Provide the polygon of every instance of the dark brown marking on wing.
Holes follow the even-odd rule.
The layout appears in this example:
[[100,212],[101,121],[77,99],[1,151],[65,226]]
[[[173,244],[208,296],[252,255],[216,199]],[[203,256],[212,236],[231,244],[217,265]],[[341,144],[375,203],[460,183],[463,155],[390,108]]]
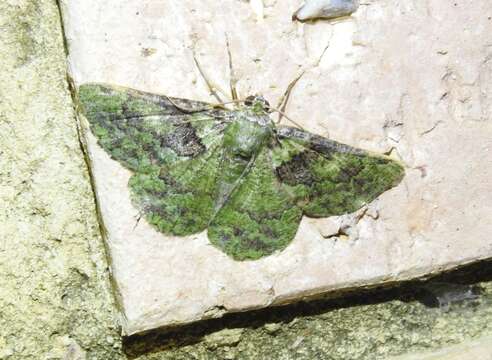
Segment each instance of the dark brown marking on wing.
[[314,176],[310,171],[310,167],[309,162],[317,156],[311,152],[306,151],[295,155],[292,159],[288,161],[283,163],[278,167],[275,170],[280,180],[285,183],[294,186],[298,184],[304,184],[308,186],[312,185],[315,180]]
[[163,147],[168,147],[172,149],[177,155],[182,156],[195,156],[200,154],[207,150],[205,146],[197,135],[195,130],[190,123],[185,123],[183,124],[175,125],[175,130],[162,138],[161,143]]

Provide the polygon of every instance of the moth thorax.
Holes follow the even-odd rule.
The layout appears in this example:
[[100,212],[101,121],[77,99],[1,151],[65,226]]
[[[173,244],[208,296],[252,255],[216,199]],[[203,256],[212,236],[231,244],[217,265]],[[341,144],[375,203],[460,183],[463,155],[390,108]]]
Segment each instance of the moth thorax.
[[252,109],[254,113],[268,113],[270,110],[270,105],[268,101],[261,95],[249,95],[244,102],[244,104]]
[[261,126],[270,126],[271,128],[272,121],[269,115],[265,113],[263,114],[254,114],[246,116],[246,117],[248,121],[256,123]]
[[246,159],[251,157],[259,151],[270,137],[272,132],[270,127],[262,125],[258,122],[249,120],[247,116],[243,118],[239,118],[232,122],[227,128],[224,135],[224,146],[231,155]]

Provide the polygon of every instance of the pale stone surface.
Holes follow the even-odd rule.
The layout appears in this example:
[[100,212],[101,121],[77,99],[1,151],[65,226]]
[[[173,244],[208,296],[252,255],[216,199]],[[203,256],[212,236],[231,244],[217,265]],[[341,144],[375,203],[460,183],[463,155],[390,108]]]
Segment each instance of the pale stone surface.
[[70,70],[77,83],[92,81],[107,82],[185,98],[211,100],[193,64],[190,47],[194,48],[208,76],[226,90],[228,78],[224,32],[229,34],[241,94],[261,92],[273,103],[302,68],[309,69],[294,91],[287,112],[308,130],[356,146],[380,152],[390,152],[407,164],[407,176],[399,187],[384,194],[361,216],[346,215],[352,219],[343,241],[323,229],[323,221],[344,222],[339,219],[303,219],[298,236],[284,252],[253,262],[235,262],[210,245],[204,234],[183,239],[164,237],[141,220],[135,228],[137,215],[130,203],[126,183],[130,174],[90,141],[90,152],[98,197],[108,237],[113,273],[125,317],[124,331],[129,334],[159,326],[180,324],[233,311],[239,311],[292,301],[298,298],[339,289],[409,278],[492,256],[491,224],[486,217],[492,210],[492,133],[490,88],[492,83],[492,24],[489,6],[480,2],[447,3],[440,1],[411,1],[398,4],[388,1],[370,2],[363,6],[350,18],[342,22],[306,24],[292,23],[289,18],[299,4],[293,1],[244,2],[184,1],[163,4],[151,1],[100,2],[92,1],[62,3],[70,54]]

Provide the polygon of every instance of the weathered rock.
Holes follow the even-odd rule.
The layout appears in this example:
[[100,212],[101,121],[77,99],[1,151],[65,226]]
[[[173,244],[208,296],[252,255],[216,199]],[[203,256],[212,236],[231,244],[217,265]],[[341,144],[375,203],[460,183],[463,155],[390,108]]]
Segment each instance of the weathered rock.
[[103,243],[100,235],[87,168],[80,147],[71,97],[66,82],[66,61],[59,13],[55,2],[50,0],[16,0],[0,2],[0,260],[0,359],[115,359],[121,356],[119,338],[110,346],[103,341],[107,335],[118,336],[117,316],[112,298]]
[[240,328],[232,329],[224,329],[206,336],[204,340],[207,345],[213,348],[221,346],[233,346],[239,343],[241,339],[241,335],[245,330]]
[[488,360],[492,359],[492,337],[486,337],[463,344],[444,348],[437,351],[425,352],[420,352],[416,354],[409,354],[391,358],[388,360],[473,360],[477,359],[484,360]]
[[[221,88],[226,89],[228,79],[224,32],[229,34],[240,94],[261,92],[273,103],[302,68],[308,70],[293,91],[287,113],[309,130],[349,144],[400,158],[407,166],[407,176],[399,187],[386,193],[368,206],[368,212],[352,221],[347,232],[348,241],[340,241],[319,229],[321,220],[304,218],[296,238],[286,250],[255,262],[235,262],[211,246],[204,234],[182,238],[164,237],[143,221],[137,222],[138,215],[130,200],[127,183],[131,174],[102,151],[89,136],[90,157],[112,262],[113,274],[125,318],[124,331],[129,334],[160,326],[178,325],[203,318],[294,301],[299,298],[362,285],[366,286],[412,278],[492,256],[491,223],[483,220],[491,210],[492,144],[491,100],[488,96],[492,69],[490,59],[492,38],[486,5],[477,2],[461,6],[430,0],[425,2],[369,3],[344,22],[307,24],[291,23],[289,17],[295,2],[272,3],[264,8],[264,17],[261,22],[245,2],[186,1],[167,6],[153,2],[76,2],[65,4],[63,10],[70,52],[70,69],[77,83],[96,81],[123,85],[179,97],[212,101],[194,65],[191,51],[193,47],[208,77]],[[458,23],[463,31],[455,32]]]
[[282,326],[278,323],[269,323],[264,325],[265,331],[270,334],[274,334],[280,330]]

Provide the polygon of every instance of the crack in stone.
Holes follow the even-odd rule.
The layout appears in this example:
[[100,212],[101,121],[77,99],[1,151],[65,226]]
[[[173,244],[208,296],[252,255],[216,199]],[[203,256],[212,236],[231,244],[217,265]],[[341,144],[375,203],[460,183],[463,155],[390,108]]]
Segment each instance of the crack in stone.
[[424,136],[424,135],[428,134],[436,129],[439,125],[440,124],[444,122],[441,120],[437,120],[439,121],[435,122],[433,126],[428,129],[423,131],[423,132],[420,133],[420,136]]

